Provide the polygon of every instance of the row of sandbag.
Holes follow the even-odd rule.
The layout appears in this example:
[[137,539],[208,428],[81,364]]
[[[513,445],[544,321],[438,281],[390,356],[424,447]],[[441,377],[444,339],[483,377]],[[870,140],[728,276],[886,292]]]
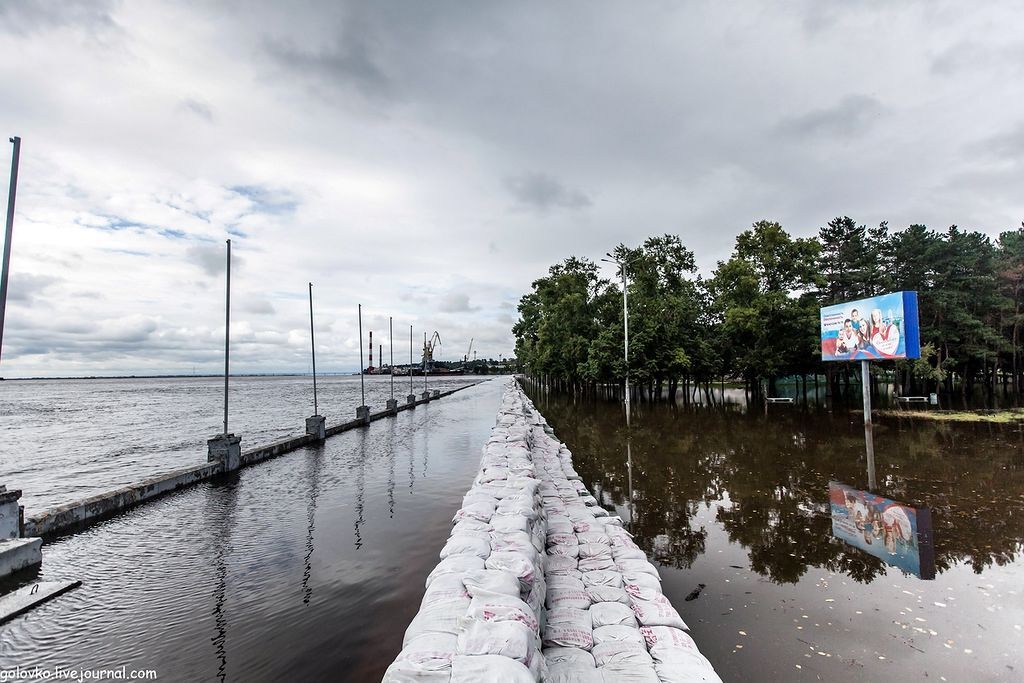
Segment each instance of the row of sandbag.
[[553,436],[553,432],[526,398],[527,421],[534,424],[532,453],[535,475],[542,480],[539,488],[546,520],[544,571],[547,588],[542,643],[546,666],[545,680],[554,683],[601,683],[607,681],[666,683],[721,680],[686,632],[687,627],[668,599],[662,594],[659,573],[624,528],[620,518],[608,514],[591,495],[572,466],[571,452]]
[[484,447],[479,471],[454,518],[451,534],[440,554],[441,560],[426,579],[426,590],[418,613],[406,630],[402,651],[384,674],[384,682],[429,681],[460,683],[490,681],[533,683],[544,678],[546,665],[540,639],[546,591],[542,561],[547,535],[541,492],[532,457],[534,423],[522,393],[514,383],[506,389],[495,427]]

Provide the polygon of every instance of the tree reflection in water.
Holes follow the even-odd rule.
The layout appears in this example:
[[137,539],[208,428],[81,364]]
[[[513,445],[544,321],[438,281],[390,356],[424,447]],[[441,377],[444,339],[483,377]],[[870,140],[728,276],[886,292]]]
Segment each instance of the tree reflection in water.
[[[796,583],[811,567],[842,573],[864,584],[887,572],[886,564],[832,537],[827,485],[831,479],[868,489],[861,414],[817,411],[788,406],[748,415],[737,408],[681,407],[669,404],[636,404],[629,446],[632,460],[632,532],[641,547],[663,564],[686,569],[704,553],[709,534],[723,533],[747,550],[751,569],[777,583]],[[978,573],[988,566],[1012,563],[1024,544],[1024,456],[1020,426],[970,425],[886,419],[875,422],[877,493],[915,507],[927,506],[932,510],[937,573],[966,562]],[[618,403],[548,394],[537,404],[573,453],[576,468],[604,505],[616,506],[628,520],[630,479],[625,428]],[[696,521],[703,508],[717,509],[711,528]]]

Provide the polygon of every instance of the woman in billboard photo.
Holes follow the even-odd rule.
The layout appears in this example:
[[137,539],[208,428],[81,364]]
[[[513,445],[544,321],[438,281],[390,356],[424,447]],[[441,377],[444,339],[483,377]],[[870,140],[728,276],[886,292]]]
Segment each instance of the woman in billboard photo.
[[871,344],[881,356],[893,356],[898,349],[900,337],[899,328],[890,322],[883,320],[882,311],[876,308],[871,313],[870,338]]

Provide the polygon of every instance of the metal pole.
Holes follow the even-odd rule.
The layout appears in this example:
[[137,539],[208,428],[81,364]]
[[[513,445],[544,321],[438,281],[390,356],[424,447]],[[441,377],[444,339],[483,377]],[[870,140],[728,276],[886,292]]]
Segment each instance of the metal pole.
[[412,370],[413,366],[413,356],[414,352],[413,350],[414,346],[413,337],[413,327],[414,326],[410,325],[410,357],[409,372],[410,390],[410,394],[414,394],[413,378],[413,374]]
[[231,263],[231,239],[226,239],[226,299],[225,322],[225,359],[224,382],[224,410],[223,427],[225,436],[229,433],[228,426],[229,404],[229,359],[230,345],[229,341],[230,337],[230,297]]
[[359,350],[360,358],[359,367],[361,394],[361,406],[366,406],[365,399],[363,368],[363,358],[362,335],[361,312],[361,304],[358,304],[358,310]]
[[391,391],[391,398],[394,399],[394,357],[393,334],[393,317],[389,317],[389,343],[390,361]]
[[424,388],[424,392],[428,391],[427,390],[427,347],[426,334],[424,331],[424,343],[422,364],[423,366]]
[[629,345],[628,322],[628,285],[625,264],[620,262],[620,267],[622,272],[623,290],[624,337],[624,357],[626,366],[625,371],[625,402],[627,429],[629,428],[631,415],[631,402],[629,376]]
[[873,441],[873,428],[871,410],[870,373],[870,361],[862,359],[861,366],[865,439],[868,473],[868,489],[876,489],[874,452]]
[[0,274],[0,352],[2,352],[2,345],[7,297],[11,253],[12,245],[14,216],[18,174],[20,159],[21,138],[16,136],[9,139],[13,144],[13,150],[5,238],[2,265],[2,274]]
[[317,392],[317,384],[315,358],[315,345],[314,326],[313,309],[312,284],[310,281],[309,286],[309,297],[310,319],[311,341],[312,370],[313,378],[314,402],[314,415],[319,415],[318,409]]

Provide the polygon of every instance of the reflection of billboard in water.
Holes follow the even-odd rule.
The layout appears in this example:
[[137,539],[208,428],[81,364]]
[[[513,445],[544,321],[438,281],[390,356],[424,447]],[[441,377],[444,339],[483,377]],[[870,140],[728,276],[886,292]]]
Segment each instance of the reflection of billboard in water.
[[926,508],[916,509],[888,499],[835,482],[829,482],[829,492],[833,535],[845,542],[922,579],[935,579],[935,574],[930,511]]
[[865,299],[820,308],[820,324],[822,359],[828,361],[871,360],[901,358],[919,358],[920,346],[917,301],[916,292],[896,292]]

